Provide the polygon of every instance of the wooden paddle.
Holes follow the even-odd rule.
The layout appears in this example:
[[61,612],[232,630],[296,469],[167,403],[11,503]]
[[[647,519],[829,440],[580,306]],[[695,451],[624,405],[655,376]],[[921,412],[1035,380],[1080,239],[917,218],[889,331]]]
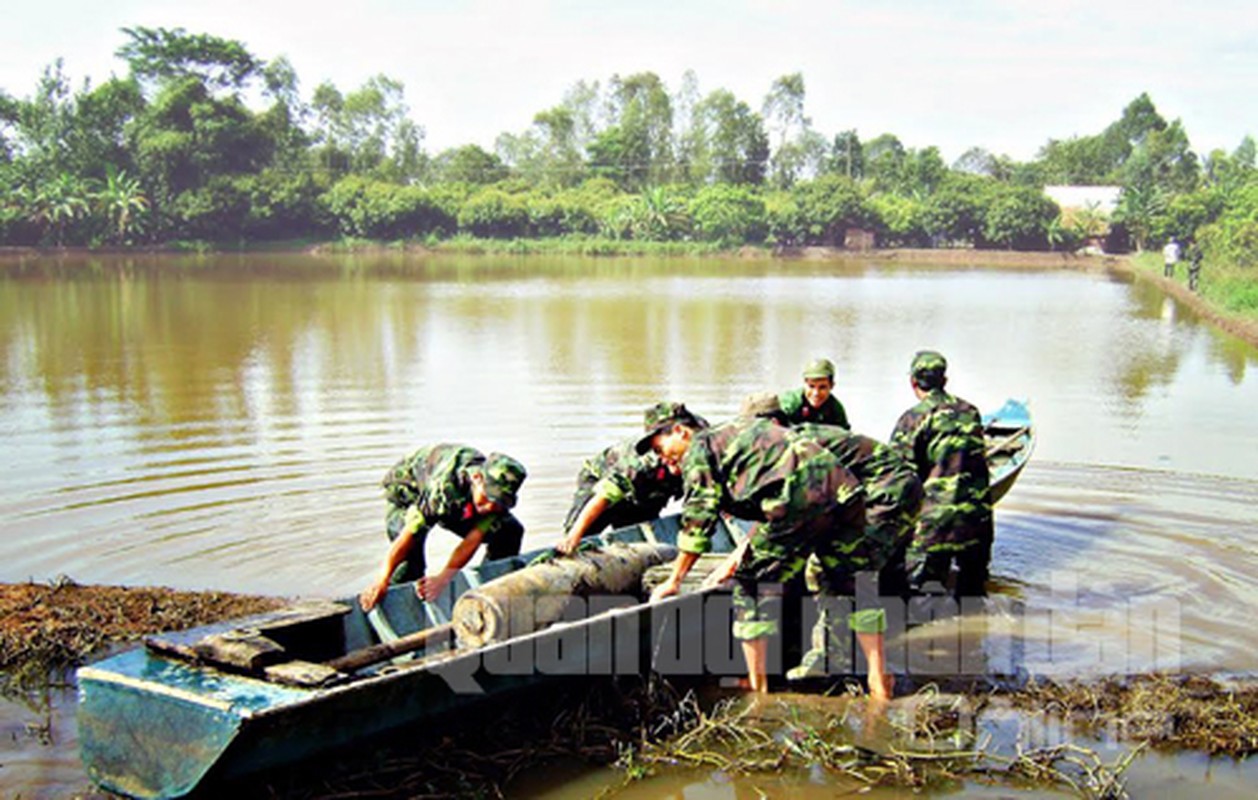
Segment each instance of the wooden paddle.
[[429,645],[447,642],[453,635],[453,626],[450,622],[418,631],[389,642],[384,642],[353,651],[334,659],[324,662],[324,666],[345,673],[350,673],[368,666],[419,650]]
[[1023,426],[1007,436],[988,447],[985,456],[989,458],[999,452],[1025,434],[1030,430],[1030,426]]

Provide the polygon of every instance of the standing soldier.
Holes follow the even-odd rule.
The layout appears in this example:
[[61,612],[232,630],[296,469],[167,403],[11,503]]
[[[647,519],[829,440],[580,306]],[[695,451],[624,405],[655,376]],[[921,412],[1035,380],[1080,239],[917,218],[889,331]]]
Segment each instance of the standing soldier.
[[[767,692],[768,637],[778,633],[778,621],[768,614],[762,601],[781,596],[786,613],[794,613],[802,600],[805,564],[811,553],[821,562],[821,591],[831,594],[854,594],[856,572],[868,566],[862,485],[828,451],[769,420],[740,418],[705,430],[694,426],[683,404],[663,402],[647,410],[639,451],[653,450],[668,464],[679,465],[685,486],[678,556],[669,577],[652,592],[652,601],[676,594],[683,579],[702,553],[706,553],[721,512],[755,523],[743,545],[733,573],[736,616],[732,633],[741,640],[751,691]],[[885,616],[879,608],[853,614],[850,623],[868,663],[870,696],[882,701],[890,697],[883,647]]]
[[946,584],[954,560],[959,570],[955,591],[956,596],[980,596],[984,594],[993,535],[993,523],[989,489],[989,477],[981,415],[973,405],[946,392],[946,359],[935,351],[919,351],[911,361],[910,376],[912,389],[920,402],[900,416],[889,442],[904,458],[914,463],[923,486],[924,497],[917,528],[907,553],[906,568],[912,590],[941,591]]
[[1190,291],[1196,292],[1198,288],[1203,257],[1203,252],[1199,243],[1194,240],[1190,244],[1188,248],[1189,263],[1188,278],[1188,287]]
[[[522,464],[511,457],[493,452],[487,457],[474,448],[452,443],[424,446],[389,469],[382,483],[389,506],[386,517],[386,531],[392,543],[378,579],[360,593],[360,603],[365,612],[373,608],[391,583],[417,579],[416,592],[424,600],[434,600],[454,576],[468,562],[482,543],[487,545],[486,557],[491,560],[519,554],[524,528],[508,509],[514,507],[519,489],[527,474]],[[462,539],[442,571],[427,577],[424,546],[428,532],[438,523]]]
[[[604,450],[585,462],[577,478],[577,488],[564,527],[565,537],[555,549],[567,555],[575,552],[584,536],[594,534],[609,526],[615,528],[654,520],[672,499],[682,495],[682,479],[652,452],[638,453],[636,447],[637,437]],[[690,419],[697,428],[707,428],[707,422],[693,413]]]
[[850,427],[844,407],[833,394],[835,371],[834,365],[829,359],[819,358],[808,364],[803,371],[804,386],[788,390],[780,394],[779,399],[783,411],[789,424],[811,423],[835,425],[846,429]]

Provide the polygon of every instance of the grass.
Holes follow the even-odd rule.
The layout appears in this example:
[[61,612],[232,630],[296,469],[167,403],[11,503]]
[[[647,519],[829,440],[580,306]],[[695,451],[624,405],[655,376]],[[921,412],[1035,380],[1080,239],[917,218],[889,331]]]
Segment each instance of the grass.
[[[1210,306],[1219,313],[1251,322],[1258,322],[1258,271],[1233,265],[1207,262],[1203,264],[1198,295]],[[1161,276],[1164,264],[1160,253],[1150,251],[1133,256],[1132,261],[1141,272]],[[1182,260],[1176,269],[1174,280],[1178,283],[1187,286],[1187,263]]]

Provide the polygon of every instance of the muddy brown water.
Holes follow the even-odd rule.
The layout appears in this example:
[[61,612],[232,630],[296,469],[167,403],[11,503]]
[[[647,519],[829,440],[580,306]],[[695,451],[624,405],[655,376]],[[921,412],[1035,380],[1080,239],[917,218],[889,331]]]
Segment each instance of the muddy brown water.
[[[838,364],[837,392],[857,430],[883,438],[912,400],[905,373],[914,350],[929,346],[948,355],[952,389],[987,409],[1011,397],[1030,400],[1040,435],[1034,461],[999,508],[994,567],[1004,602],[983,615],[893,642],[892,655],[908,670],[1020,666],[1057,678],[1161,668],[1247,674],[1256,670],[1254,535],[1258,529],[1258,350],[1211,327],[1150,285],[1114,275],[1051,269],[730,260],[252,255],[247,256],[11,258],[0,263],[0,579],[166,586],[292,596],[353,594],[371,577],[385,551],[378,480],[387,466],[422,442],[457,441],[513,454],[530,470],[518,508],[529,548],[556,541],[582,459],[639,429],[642,409],[658,399],[681,399],[712,420],[731,416],[748,392],[795,385],[803,362],[822,354]],[[53,689],[46,698],[13,697],[0,704],[0,794],[59,797],[83,790],[68,697]],[[1130,776],[1153,797],[1171,785],[1198,795],[1242,796],[1258,786],[1252,768],[1185,756],[1141,756]],[[751,784],[712,775],[674,775],[669,784],[623,791],[706,797],[754,796]],[[529,795],[574,798],[615,781],[596,771],[576,769],[527,781]],[[430,563],[446,558],[455,538],[438,532],[428,541]],[[937,655],[932,637],[955,644],[959,655]]]

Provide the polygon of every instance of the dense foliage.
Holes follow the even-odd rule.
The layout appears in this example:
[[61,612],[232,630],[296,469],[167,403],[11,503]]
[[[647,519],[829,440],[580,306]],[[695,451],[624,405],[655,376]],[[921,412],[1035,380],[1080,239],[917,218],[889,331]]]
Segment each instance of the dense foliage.
[[[402,240],[570,238],[575,241],[687,242],[719,247],[843,245],[852,229],[871,232],[880,246],[1074,249],[1110,230],[1109,243],[1154,249],[1173,236],[1200,241],[1209,258],[1248,268],[1258,263],[1258,183],[1254,141],[1247,137],[1233,153],[1195,154],[1180,120],[1167,122],[1143,93],[1098,135],[1048,141],[1033,162],[1018,163],[975,146],[949,167],[935,147],[909,148],[890,132],[863,142],[852,128],[829,137],[815,130],[805,112],[805,83],[799,72],[775,80],[758,110],[723,88],[704,93],[691,72],[674,93],[651,71],[574,85],[558,105],[538,112],[527,130],[500,134],[491,152],[473,143],[430,156],[423,148],[424,130],[412,121],[401,82],[380,74],[348,93],[324,82],[306,100],[286,59],[263,60],[239,42],[177,29],[127,28],[117,54],[128,66],[127,77],[73,89],[59,62],[47,68],[27,98],[0,92],[0,244],[101,246],[192,241],[228,243],[338,237]],[[1041,190],[1048,184],[1119,186],[1122,199],[1111,217],[1093,208],[1063,213]]]

